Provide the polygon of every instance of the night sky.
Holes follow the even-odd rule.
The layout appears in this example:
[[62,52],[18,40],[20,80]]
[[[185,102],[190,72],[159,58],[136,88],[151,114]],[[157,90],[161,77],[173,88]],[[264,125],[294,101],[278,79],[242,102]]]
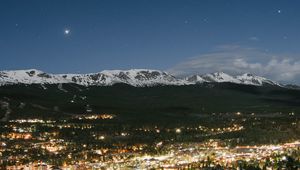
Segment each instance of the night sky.
[[222,71],[234,74],[250,72],[279,81],[300,83],[300,0],[253,0],[249,1],[231,0],[136,0],[47,0],[0,0],[0,70],[25,69],[34,68],[53,73],[81,73],[96,72],[106,69],[119,69],[142,68],[156,69],[168,71],[176,75]]

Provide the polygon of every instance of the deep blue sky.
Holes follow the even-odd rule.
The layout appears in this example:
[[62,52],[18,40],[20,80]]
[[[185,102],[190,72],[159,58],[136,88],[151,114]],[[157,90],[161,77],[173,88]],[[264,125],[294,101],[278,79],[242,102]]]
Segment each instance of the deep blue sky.
[[[190,57],[200,56],[204,54],[213,54],[222,46],[237,46],[241,48],[254,48],[260,51],[279,56],[283,55],[288,56],[290,64],[297,64],[298,60],[300,37],[300,0],[253,0],[249,1],[231,0],[135,0],[60,0],[0,0],[0,70],[35,68],[54,73],[79,72],[83,73],[100,71],[106,69],[146,68],[168,70],[181,63],[188,61]],[[253,63],[263,62],[257,56],[253,56]],[[70,34],[64,35],[64,29],[70,29]],[[282,62],[283,57],[279,57],[278,62]]]

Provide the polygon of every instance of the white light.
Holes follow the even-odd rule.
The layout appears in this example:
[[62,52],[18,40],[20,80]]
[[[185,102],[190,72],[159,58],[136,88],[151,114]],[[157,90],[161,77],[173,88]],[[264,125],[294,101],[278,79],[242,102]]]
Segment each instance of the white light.
[[66,35],[70,34],[70,30],[69,29],[65,29],[64,32],[65,36]]
[[176,133],[181,133],[181,129],[177,128],[179,129],[176,129]]
[[282,161],[286,161],[287,159],[286,155],[285,157],[284,155],[282,158]]

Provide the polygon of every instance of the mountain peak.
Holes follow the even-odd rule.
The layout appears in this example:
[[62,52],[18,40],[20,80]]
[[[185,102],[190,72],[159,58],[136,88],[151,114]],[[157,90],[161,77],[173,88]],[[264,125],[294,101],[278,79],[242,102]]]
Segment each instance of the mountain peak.
[[239,83],[239,81],[237,79],[230,75],[223,72],[215,72],[217,73],[213,73],[202,75],[201,77],[205,80],[209,82],[226,82]]

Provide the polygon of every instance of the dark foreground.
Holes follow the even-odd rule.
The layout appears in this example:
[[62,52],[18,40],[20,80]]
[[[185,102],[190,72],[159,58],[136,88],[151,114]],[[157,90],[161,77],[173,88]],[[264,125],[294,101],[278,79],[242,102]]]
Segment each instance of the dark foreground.
[[241,168],[246,169],[299,169],[300,147],[300,133],[299,94],[298,90],[269,87],[238,86],[230,84],[216,85],[210,84],[209,85],[178,87],[160,87],[138,88],[122,85],[101,88],[93,87],[88,88],[72,85],[42,87],[38,85],[26,86],[8,86],[0,88],[2,121],[0,125],[0,164],[2,169],[40,168],[85,169],[233,169]]

